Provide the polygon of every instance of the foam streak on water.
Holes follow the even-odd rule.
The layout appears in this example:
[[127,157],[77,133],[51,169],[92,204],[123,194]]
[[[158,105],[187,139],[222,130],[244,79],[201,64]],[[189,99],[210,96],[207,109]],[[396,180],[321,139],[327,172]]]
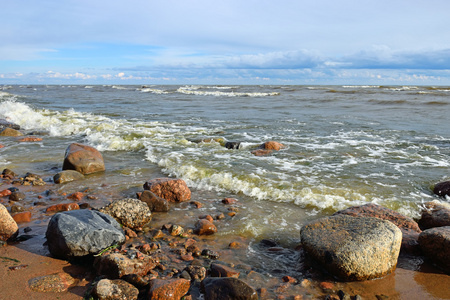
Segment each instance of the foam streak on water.
[[[375,202],[415,217],[422,203],[433,198],[429,189],[434,182],[450,178],[450,135],[446,125],[450,101],[440,95],[449,88],[358,86],[331,87],[227,86],[88,86],[37,86],[29,87],[9,86],[7,91],[0,92],[0,117],[21,125],[24,129],[47,131],[51,135],[47,143],[59,142],[62,137],[84,142],[106,152],[136,152],[136,165],[145,159],[145,164],[159,166],[164,173],[185,179],[190,186],[205,190],[226,192],[245,195],[257,204],[286,203],[310,213],[328,213],[353,205]],[[249,152],[267,140],[275,140],[286,145],[287,149],[262,157],[256,157]],[[222,144],[227,141],[240,141],[243,147],[234,150],[226,149]],[[427,104],[438,99],[440,104],[435,107]]]

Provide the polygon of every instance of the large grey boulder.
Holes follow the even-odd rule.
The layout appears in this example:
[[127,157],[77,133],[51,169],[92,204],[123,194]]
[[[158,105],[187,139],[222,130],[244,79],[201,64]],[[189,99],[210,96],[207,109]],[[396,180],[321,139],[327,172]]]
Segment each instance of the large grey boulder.
[[125,241],[125,236],[120,226],[116,220],[110,216],[97,211],[89,210],[74,210],[55,214],[50,221],[46,232],[46,236],[50,252],[53,256],[58,258],[67,259],[89,255],[96,254],[102,250],[115,244],[121,243]]
[[202,285],[204,289],[205,293],[205,300],[257,300],[258,298],[257,292],[250,286],[242,280],[232,277],[208,277],[202,281]]
[[100,211],[113,217],[119,222],[125,226],[134,229],[141,227],[148,223],[151,219],[151,212],[147,204],[138,199],[127,198],[113,201],[112,203],[100,209]]
[[444,270],[450,274],[450,226],[444,226],[442,227],[438,227],[425,230],[419,235],[419,244],[424,254],[436,263],[436,265]]
[[319,262],[332,274],[344,280],[366,280],[381,277],[393,271],[396,266],[401,244],[402,236],[400,229],[389,221],[371,217],[354,217],[346,215],[338,215],[320,219],[312,222],[302,228],[300,233],[302,245],[309,255]]

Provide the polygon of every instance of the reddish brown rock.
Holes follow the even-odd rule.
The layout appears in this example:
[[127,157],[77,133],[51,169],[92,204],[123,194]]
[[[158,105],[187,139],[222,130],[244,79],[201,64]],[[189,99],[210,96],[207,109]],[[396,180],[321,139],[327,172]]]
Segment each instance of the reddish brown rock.
[[0,193],[0,197],[3,197],[10,196],[12,192],[10,190],[6,189],[4,191],[3,189]]
[[81,201],[84,196],[84,194],[80,192],[76,192],[71,194],[66,198],[71,199],[77,201]]
[[25,212],[21,212],[16,214],[12,216],[16,223],[26,223],[31,221],[31,212],[27,211]]
[[419,239],[419,243],[421,248],[425,255],[435,262],[438,267],[441,268],[450,274],[450,226],[444,226],[442,227],[437,227],[425,230],[420,234]]
[[112,253],[103,255],[96,258],[94,262],[94,267],[96,270],[98,275],[106,275],[110,278],[115,279],[120,278],[125,275],[132,274],[136,274],[140,276],[145,276],[148,272],[156,267],[159,263],[158,259],[152,257],[144,254],[134,249],[133,252],[129,252],[127,255],[120,253]]
[[285,148],[286,147],[282,144],[278,142],[272,141],[268,141],[261,145],[260,144],[260,149],[273,150],[278,151]]
[[38,137],[30,136],[32,137],[27,137],[20,139],[19,138],[19,142],[38,142],[44,140],[41,138],[36,138]]
[[170,208],[168,201],[156,195],[152,192],[148,190],[146,190],[140,193],[137,193],[138,199],[139,199],[147,204],[151,212],[168,212]]
[[73,210],[77,210],[79,209],[79,205],[78,204],[74,202],[75,203],[58,204],[50,206],[46,209],[47,214],[48,213],[53,212],[68,211]]
[[177,300],[181,299],[185,295],[186,295],[190,287],[190,281],[185,279],[169,279],[165,280],[161,279],[154,279],[150,281],[149,288],[149,294],[148,292],[149,299],[156,300]]
[[195,233],[199,235],[211,235],[217,232],[217,229],[215,225],[209,221],[205,219],[201,219],[196,222],[194,232]]
[[0,149],[5,147],[5,145],[1,144],[0,145]]
[[211,276],[214,277],[231,277],[238,278],[240,274],[240,272],[239,272],[234,269],[221,264],[216,263],[212,263],[211,266]]
[[13,218],[9,213],[5,206],[4,207],[1,203],[0,206],[0,241],[6,241],[10,239],[12,239],[16,237],[18,233],[18,226],[16,222]]
[[423,230],[435,227],[450,226],[450,204],[436,202],[438,201],[429,202],[425,203],[425,208],[422,212],[421,218],[419,221],[420,226]]
[[70,287],[76,283],[76,279],[66,273],[62,272],[55,274],[47,275],[33,278],[29,280],[28,284],[31,290],[37,292],[49,292],[54,293],[67,291],[69,287]]
[[105,167],[102,155],[99,151],[94,148],[93,147],[77,143],[73,143],[66,148],[65,156],[63,166],[63,170],[74,170],[79,172],[83,174],[89,174],[104,171]]
[[214,220],[212,216],[210,215],[203,215],[199,216],[199,219],[205,219],[211,222],[212,224],[214,221]]
[[180,179],[162,178],[158,178],[149,181],[144,184],[144,189],[149,190],[158,196],[163,198],[171,202],[180,202],[189,201],[191,197],[191,191],[187,186],[184,180]]
[[256,156],[265,156],[269,155],[273,153],[273,150],[259,149],[255,149],[257,150],[252,150],[251,153]]
[[224,198],[222,201],[222,203],[227,205],[232,204],[234,204],[238,202],[238,200],[234,198]]
[[283,276],[282,280],[284,281],[282,282],[292,283],[290,284],[295,284],[299,281],[298,280],[290,276],[286,276],[288,275],[284,276]]

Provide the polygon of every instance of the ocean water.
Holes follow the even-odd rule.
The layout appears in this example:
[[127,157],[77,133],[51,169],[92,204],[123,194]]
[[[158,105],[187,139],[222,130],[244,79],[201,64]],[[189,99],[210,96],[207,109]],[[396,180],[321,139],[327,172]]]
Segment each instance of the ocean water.
[[[30,171],[50,177],[61,169],[65,149],[71,142],[81,142],[95,147],[103,153],[107,169],[105,174],[94,176],[80,185],[101,189],[107,197],[119,197],[138,189],[147,179],[163,176],[183,178],[201,201],[212,203],[221,197],[234,197],[240,200],[243,212],[231,228],[223,228],[221,234],[244,234],[259,238],[298,239],[300,226],[306,221],[351,206],[374,202],[412,217],[419,217],[423,203],[437,198],[430,192],[434,183],[450,179],[450,133],[448,119],[450,111],[450,87],[394,86],[248,86],[154,85],[144,86],[122,85],[12,85],[0,87],[0,117],[18,124],[28,133],[45,135],[40,143],[20,143],[14,138],[3,138],[1,142],[7,146],[0,150],[0,161],[3,168],[9,168],[20,174]],[[287,147],[268,156],[255,157],[250,151],[266,141],[278,141]],[[223,142],[241,142],[240,149],[226,149]],[[76,188],[69,184],[65,188]]]

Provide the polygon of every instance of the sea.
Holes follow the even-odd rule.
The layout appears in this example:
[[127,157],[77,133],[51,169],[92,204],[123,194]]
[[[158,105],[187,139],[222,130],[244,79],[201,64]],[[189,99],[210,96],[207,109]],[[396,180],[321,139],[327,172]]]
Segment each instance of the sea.
[[[0,117],[21,126],[24,133],[43,137],[42,141],[34,143],[19,143],[16,138],[2,138],[1,143],[6,146],[0,150],[0,165],[19,174],[30,172],[44,175],[50,182],[53,175],[60,171],[66,147],[74,141],[96,147],[105,156],[106,172],[79,183],[66,185],[60,189],[75,189],[82,185],[106,196],[104,201],[133,196],[147,180],[158,177],[182,178],[194,192],[195,200],[212,205],[227,196],[239,199],[242,212],[232,225],[222,229],[219,235],[236,234],[257,239],[270,238],[286,244],[298,242],[300,228],[305,222],[356,205],[375,203],[417,219],[425,202],[437,199],[431,190],[435,183],[450,179],[450,87],[430,86],[371,86],[241,85],[1,85],[0,90]],[[284,148],[264,156],[256,156],[251,152],[267,141],[283,143]],[[225,142],[240,142],[238,150],[225,148]]]

